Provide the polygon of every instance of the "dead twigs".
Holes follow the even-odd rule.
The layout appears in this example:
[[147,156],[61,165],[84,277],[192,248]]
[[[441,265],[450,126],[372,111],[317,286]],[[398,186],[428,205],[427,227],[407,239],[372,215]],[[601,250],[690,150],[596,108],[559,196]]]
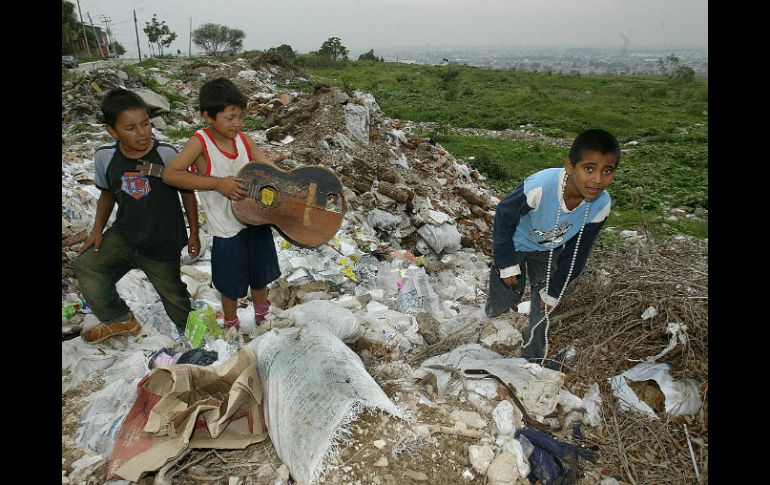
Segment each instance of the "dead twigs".
[[[671,376],[677,380],[687,378],[704,383],[708,377],[708,246],[700,241],[687,239],[681,241],[669,240],[639,247],[625,243],[619,252],[596,247],[583,275],[565,295],[561,322],[549,334],[553,348],[575,347],[577,354],[570,362],[565,384],[572,392],[579,393],[595,382],[600,383],[606,425],[595,430],[595,439],[601,450],[600,462],[616,476],[622,476],[630,483],[691,483],[707,479],[708,461],[708,425],[697,416],[672,417],[661,412],[658,420],[631,412],[616,413],[617,403],[607,382],[608,378],[631,368],[637,362],[658,354],[669,345],[672,335],[668,330],[669,322],[687,328],[672,350],[660,357],[659,362],[671,363]],[[641,318],[647,307],[655,307],[657,314],[651,318]],[[685,422],[688,432],[686,437],[681,428]],[[701,449],[689,451],[697,444]]]

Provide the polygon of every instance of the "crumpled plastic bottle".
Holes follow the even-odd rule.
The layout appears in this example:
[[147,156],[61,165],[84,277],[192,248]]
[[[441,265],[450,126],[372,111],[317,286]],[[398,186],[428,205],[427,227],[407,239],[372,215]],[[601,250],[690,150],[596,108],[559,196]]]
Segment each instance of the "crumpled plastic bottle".
[[67,320],[73,316],[80,308],[80,304],[74,303],[76,304],[70,304],[66,306],[62,307],[62,320],[63,322]]

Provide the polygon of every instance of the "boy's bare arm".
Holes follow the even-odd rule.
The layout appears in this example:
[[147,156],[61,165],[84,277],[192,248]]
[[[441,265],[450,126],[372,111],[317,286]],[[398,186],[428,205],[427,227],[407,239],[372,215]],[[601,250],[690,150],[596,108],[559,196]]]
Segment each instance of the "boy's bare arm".
[[102,190],[97,202],[97,208],[94,221],[94,226],[92,232],[80,247],[78,254],[81,254],[92,245],[97,252],[101,245],[102,235],[116,202],[114,196],[110,191]]
[[244,133],[246,139],[249,146],[249,149],[252,156],[252,161],[254,161],[274,165],[273,161],[271,159],[266,152],[260,148],[252,138],[252,137]]
[[194,258],[198,256],[200,249],[199,228],[198,211],[197,200],[194,193],[185,193],[181,193],[183,206],[186,214],[190,232],[188,239],[188,253],[190,257]]
[[173,186],[186,189],[207,190],[215,190],[232,200],[240,200],[245,196],[246,192],[241,181],[235,177],[223,177],[201,176],[192,173],[187,170],[197,159],[203,155],[203,147],[197,137],[192,136],[179,153],[167,164],[162,176],[164,183]]

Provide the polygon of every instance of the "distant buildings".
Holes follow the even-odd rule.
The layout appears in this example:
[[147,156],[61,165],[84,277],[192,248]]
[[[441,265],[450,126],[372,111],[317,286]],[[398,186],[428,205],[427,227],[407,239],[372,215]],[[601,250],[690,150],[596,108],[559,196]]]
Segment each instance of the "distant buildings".
[[629,49],[567,48],[501,48],[464,48],[402,49],[387,55],[388,49],[377,49],[384,54],[385,60],[408,63],[431,64],[459,64],[500,69],[513,69],[532,72],[546,72],[576,75],[581,74],[610,74],[623,75],[646,74],[659,74],[658,60],[673,54],[677,56],[682,64],[691,67],[698,76],[708,76],[708,53],[706,49],[647,49],[636,51]]

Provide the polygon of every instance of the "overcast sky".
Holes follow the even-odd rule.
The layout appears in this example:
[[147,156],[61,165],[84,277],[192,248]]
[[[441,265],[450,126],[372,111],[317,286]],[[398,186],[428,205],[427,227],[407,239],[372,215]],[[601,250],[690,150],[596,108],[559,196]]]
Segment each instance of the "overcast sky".
[[[143,54],[149,51],[147,39],[142,30],[154,13],[178,35],[171,50],[188,54],[191,18],[193,30],[205,23],[213,23],[244,30],[244,50],[261,50],[287,43],[300,53],[317,50],[327,38],[338,36],[353,56],[374,48],[376,54],[386,57],[397,48],[415,47],[544,46],[627,48],[631,50],[649,47],[674,48],[679,47],[708,48],[708,0],[268,0],[79,0],[84,20],[88,23],[88,12],[96,25],[103,25],[102,18],[109,18],[114,35],[133,58],[137,52],[133,15],[136,10],[140,43]],[[193,53],[200,51],[192,44]]]

